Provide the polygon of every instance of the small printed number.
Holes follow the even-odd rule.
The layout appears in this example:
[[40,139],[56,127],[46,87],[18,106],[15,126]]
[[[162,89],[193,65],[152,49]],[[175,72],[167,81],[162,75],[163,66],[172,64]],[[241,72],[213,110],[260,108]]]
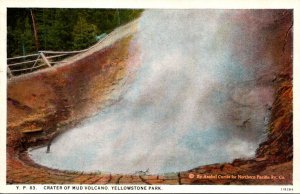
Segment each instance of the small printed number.
[[289,191],[287,192],[292,191],[293,191],[293,188],[281,188],[281,191],[286,191],[284,192]]

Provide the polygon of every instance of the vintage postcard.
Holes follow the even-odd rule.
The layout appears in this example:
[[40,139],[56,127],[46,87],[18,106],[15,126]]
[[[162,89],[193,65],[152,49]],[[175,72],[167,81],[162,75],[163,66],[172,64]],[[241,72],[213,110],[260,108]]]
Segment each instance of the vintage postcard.
[[260,192],[290,193],[299,192],[297,165],[297,153],[299,146],[295,140],[297,125],[293,118],[298,106],[296,90],[297,57],[299,25],[299,1],[276,2],[256,1],[246,5],[241,1],[205,4],[198,2],[166,1],[162,4],[146,2],[116,2],[79,1],[72,4],[62,1],[30,2],[6,1],[1,4],[1,23],[2,29],[1,44],[3,51],[1,61],[1,111],[3,116],[1,125],[2,161],[0,191],[7,193],[64,192],[68,193],[135,192]]

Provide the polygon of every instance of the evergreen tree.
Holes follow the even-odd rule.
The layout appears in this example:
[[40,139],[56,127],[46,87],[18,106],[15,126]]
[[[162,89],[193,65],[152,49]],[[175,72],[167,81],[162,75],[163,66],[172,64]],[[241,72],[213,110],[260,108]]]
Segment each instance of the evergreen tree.
[[[31,52],[35,51],[33,32],[31,28],[30,22],[29,22],[30,20],[27,16],[25,20],[25,25],[23,35],[21,37],[23,45],[24,47],[25,45],[25,52],[26,52],[27,49],[27,52],[31,53]],[[25,53],[23,53],[25,54],[27,53]]]
[[40,50],[55,50],[62,51],[83,49],[88,47],[95,43],[95,37],[103,33],[109,33],[117,27],[126,23],[138,17],[142,10],[124,9],[86,9],[44,8],[7,8],[7,47],[8,57],[17,56],[36,52],[35,42],[30,10],[34,12],[38,40],[40,44]]
[[33,34],[30,23],[29,21],[30,21],[28,17],[26,17],[24,22],[24,24],[20,18],[17,23],[17,28],[15,29],[13,34],[15,39],[17,40],[18,47],[18,53],[20,53],[23,55],[25,55],[31,53],[35,51],[34,40]]
[[76,50],[85,48],[91,45],[96,42],[96,37],[98,30],[97,31],[97,26],[93,24],[89,24],[86,20],[84,16],[79,16],[78,20],[75,26],[72,34],[73,36],[73,48]]

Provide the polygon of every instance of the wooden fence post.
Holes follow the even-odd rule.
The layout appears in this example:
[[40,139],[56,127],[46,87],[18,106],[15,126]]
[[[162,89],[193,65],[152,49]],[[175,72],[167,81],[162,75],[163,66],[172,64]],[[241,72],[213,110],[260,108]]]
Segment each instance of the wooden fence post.
[[46,57],[45,56],[43,52],[40,52],[40,54],[45,63],[50,67],[52,67],[50,63]]
[[9,78],[13,77],[13,75],[9,67],[7,65],[7,71],[9,75]]
[[38,62],[40,57],[40,54],[39,54],[34,64],[31,69],[31,72],[33,70],[35,66]]

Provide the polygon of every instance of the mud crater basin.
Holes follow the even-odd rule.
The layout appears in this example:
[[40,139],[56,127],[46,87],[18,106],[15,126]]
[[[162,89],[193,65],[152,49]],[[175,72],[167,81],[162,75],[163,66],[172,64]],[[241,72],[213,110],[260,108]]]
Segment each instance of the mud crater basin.
[[[259,87],[249,91],[248,103],[244,101],[242,106],[230,100],[211,105],[212,109],[208,109],[210,105],[206,103],[206,110],[202,110],[192,119],[181,117],[184,115],[176,115],[182,107],[176,105],[169,107],[163,103],[156,107],[144,106],[137,110],[129,111],[132,107],[130,103],[123,101],[108,108],[95,117],[88,120],[83,125],[68,131],[55,139],[52,143],[50,153],[46,153],[47,147],[32,149],[29,153],[31,158],[38,163],[55,169],[94,172],[98,171],[133,174],[139,171],[147,171],[151,173],[162,173],[183,171],[202,165],[223,162],[229,162],[237,158],[247,158],[254,157],[258,144],[265,140],[269,117],[268,108],[271,104],[272,89]],[[212,112],[216,107],[221,109],[227,106],[231,106],[231,112],[225,113],[221,111],[216,113]],[[190,117],[189,111],[185,112],[186,117]]]
[[[50,152],[46,153],[47,147],[29,149],[29,155],[35,162],[48,167],[65,170],[92,172],[105,172],[131,174],[141,171],[151,174],[185,171],[203,165],[222,162],[229,162],[237,158],[250,158],[255,156],[255,152],[259,145],[266,137],[271,108],[273,101],[273,89],[268,81],[262,84],[257,81],[260,76],[273,75],[270,69],[272,62],[269,58],[260,55],[259,61],[255,54],[262,46],[253,32],[259,28],[248,26],[246,21],[237,25],[233,18],[237,19],[238,11],[210,10],[146,10],[140,18],[139,29],[134,38],[140,44],[142,53],[141,65],[137,71],[135,80],[118,102],[104,109],[95,116],[86,120],[79,126],[64,133],[52,141]],[[246,43],[242,47],[248,51],[243,53],[243,48],[237,48],[235,40],[242,40]],[[263,16],[254,14],[252,18],[257,19]],[[251,27],[251,33],[246,33]]]

